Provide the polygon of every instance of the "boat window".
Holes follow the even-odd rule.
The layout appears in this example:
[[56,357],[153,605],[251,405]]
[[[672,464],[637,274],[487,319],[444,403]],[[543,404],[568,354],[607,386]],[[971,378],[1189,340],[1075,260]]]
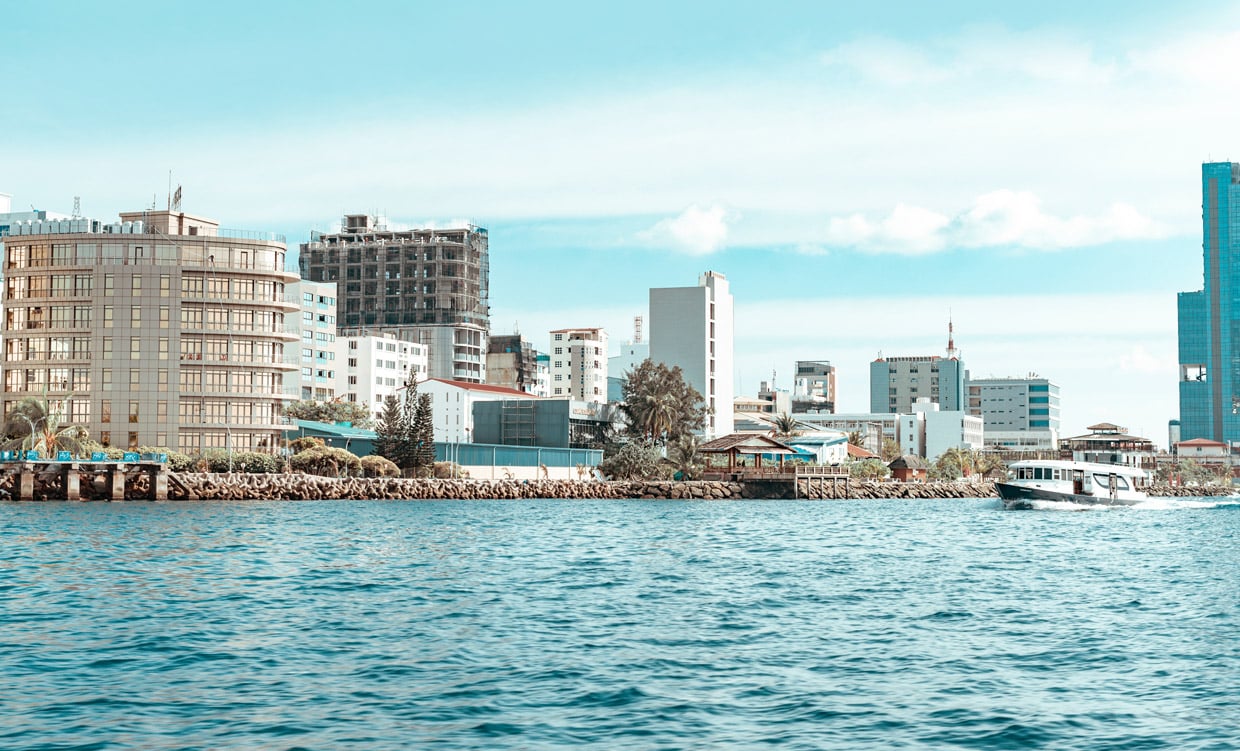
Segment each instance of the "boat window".
[[[1095,474],[1094,477],[1095,482],[1103,489],[1111,488],[1110,479],[1107,475]],[[1121,475],[1114,475],[1115,481],[1115,488],[1119,490],[1128,490],[1129,486],[1127,478]]]
[[1061,474],[1061,470],[1055,469],[1053,472],[1053,480],[1061,480],[1062,478]]

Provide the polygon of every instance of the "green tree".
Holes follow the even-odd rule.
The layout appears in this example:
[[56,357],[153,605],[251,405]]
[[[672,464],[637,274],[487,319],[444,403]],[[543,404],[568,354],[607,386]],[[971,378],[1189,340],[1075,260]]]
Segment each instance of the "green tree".
[[394,455],[389,458],[403,470],[416,473],[419,465],[417,446],[416,417],[418,397],[417,385],[411,376],[406,382],[401,399],[401,411],[399,421],[399,433],[400,437],[394,448]]
[[294,419],[331,423],[350,423],[354,428],[369,429],[373,423],[369,406],[365,403],[356,403],[336,399],[325,401],[306,401],[292,402],[284,406],[283,410],[285,415]]
[[785,440],[793,437],[799,434],[799,422],[788,413],[784,412],[776,416],[772,423],[774,430],[774,438],[781,440]]
[[982,451],[972,451],[971,455],[972,471],[980,480],[992,474],[1002,472],[1007,466],[1000,457],[994,453]]
[[624,443],[611,445],[605,450],[603,459],[598,466],[599,471],[605,476],[613,480],[637,480],[652,479],[662,475],[663,459],[658,446],[651,440],[639,438]]
[[374,444],[374,454],[395,462],[400,454],[400,443],[405,439],[402,421],[402,411],[399,398],[393,393],[385,397],[382,412],[378,423],[375,428],[376,436]]
[[937,457],[929,473],[932,479],[944,481],[953,481],[969,476],[974,472],[975,463],[973,452],[968,449],[959,447],[951,447]]
[[898,444],[895,440],[885,437],[882,442],[881,458],[884,462],[889,463],[899,457],[902,453]]
[[1192,459],[1184,459],[1179,461],[1176,470],[1182,483],[1187,484],[1208,485],[1229,482],[1229,472],[1225,469],[1215,471],[1208,467],[1204,466]]
[[627,373],[622,389],[623,403],[621,410],[627,420],[626,432],[631,437],[640,437],[657,444],[663,444],[704,427],[708,410],[700,393],[686,382],[679,366],[668,369],[666,365],[647,359]]
[[25,396],[11,408],[4,421],[4,448],[8,450],[34,450],[53,458],[58,451],[69,451],[75,455],[81,455],[90,442],[88,431],[83,426],[64,423],[61,405],[46,399]]
[[890,475],[890,470],[880,459],[872,458],[868,458],[863,460],[849,463],[849,473],[851,477],[866,480],[873,480],[884,479]]
[[414,467],[420,475],[428,474],[432,469],[436,460],[434,437],[433,412],[433,404],[431,394],[419,394],[413,420],[411,439],[414,447]]
[[667,448],[667,464],[680,479],[687,480],[698,479],[704,467],[698,452],[700,445],[700,439],[694,434],[685,434],[672,441]]

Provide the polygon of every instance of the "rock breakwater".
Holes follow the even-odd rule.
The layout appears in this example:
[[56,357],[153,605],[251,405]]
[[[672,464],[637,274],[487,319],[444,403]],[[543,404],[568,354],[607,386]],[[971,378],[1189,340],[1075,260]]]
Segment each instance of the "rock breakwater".
[[180,474],[170,484],[170,498],[177,500],[303,500],[328,499],[422,500],[547,499],[638,499],[717,500],[801,498],[805,499],[956,498],[996,497],[992,483],[971,482],[914,484],[859,482],[820,483],[801,481],[795,491],[790,483],[761,482],[669,481],[625,481],[613,482],[558,480],[519,481],[504,480],[369,478],[329,478],[299,474]]

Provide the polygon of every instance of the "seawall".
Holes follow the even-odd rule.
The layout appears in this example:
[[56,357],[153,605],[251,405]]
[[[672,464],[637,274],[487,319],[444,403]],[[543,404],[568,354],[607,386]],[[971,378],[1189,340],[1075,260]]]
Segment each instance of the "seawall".
[[717,500],[801,498],[815,499],[940,498],[974,498],[997,497],[992,482],[966,482],[914,484],[859,482],[819,483],[802,481],[794,493],[791,483],[690,481],[626,481],[610,482],[563,480],[475,480],[376,478],[328,478],[296,474],[247,475],[205,474],[178,474],[170,485],[170,499],[233,500],[383,499],[432,500],[457,499],[652,499]]
[[[541,499],[652,499],[691,500],[788,499],[834,500],[964,498],[997,498],[995,483],[970,481],[917,483],[800,480],[795,489],[791,482],[759,481],[737,482],[707,481],[620,481],[612,482],[553,479],[531,480],[412,479],[396,478],[330,478],[300,474],[244,474],[170,473],[166,475],[168,500],[303,500],[326,499],[426,500]],[[113,487],[102,474],[89,473],[79,485],[66,484],[61,473],[45,472],[31,475],[32,491],[27,497],[42,500],[65,500],[71,493],[74,500],[121,500],[139,500],[153,498],[150,473],[129,473],[122,487]],[[1224,496],[1232,494],[1226,486],[1176,487],[1162,485],[1151,488],[1151,495],[1165,497]],[[0,497],[17,498],[16,475],[0,476]]]

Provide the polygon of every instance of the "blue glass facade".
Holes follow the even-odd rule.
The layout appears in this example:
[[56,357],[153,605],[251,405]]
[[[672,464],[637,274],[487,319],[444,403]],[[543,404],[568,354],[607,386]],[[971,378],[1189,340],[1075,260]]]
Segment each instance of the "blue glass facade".
[[[1204,282],[1202,291],[1181,293],[1178,298],[1179,354],[1180,372],[1179,387],[1181,440],[1204,438],[1225,442],[1240,441],[1240,359],[1240,163],[1203,163],[1202,170],[1203,251]],[[1239,229],[1235,236],[1230,230],[1234,225]]]

